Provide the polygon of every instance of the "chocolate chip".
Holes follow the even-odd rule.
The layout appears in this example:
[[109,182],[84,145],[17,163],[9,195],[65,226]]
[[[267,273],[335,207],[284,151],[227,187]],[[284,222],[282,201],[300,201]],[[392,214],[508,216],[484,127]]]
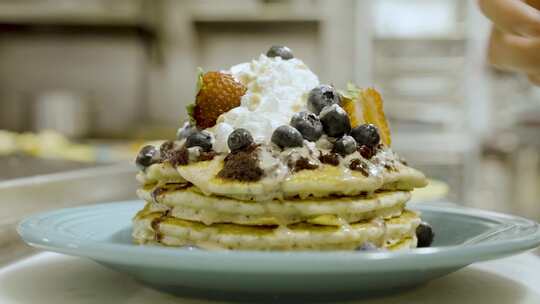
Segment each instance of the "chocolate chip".
[[185,182],[181,183],[166,183],[164,187],[165,189],[169,191],[176,191],[186,189],[192,186],[193,184],[189,182]]
[[176,191],[185,189],[190,187],[193,185],[189,182],[185,182],[183,183],[166,183],[163,185],[157,187],[152,191],[151,196],[152,197],[154,202],[158,203],[158,197],[162,194],[169,191]]
[[297,161],[290,165],[292,171],[295,172],[301,171],[304,170],[313,170],[318,168],[318,165],[307,158],[305,157],[300,157]]
[[163,235],[159,229],[160,227],[160,223],[165,220],[168,215],[169,217],[170,211],[171,210],[166,210],[166,211],[162,213],[159,217],[157,217],[152,220],[150,225],[152,229],[155,233],[155,240],[158,242],[162,240],[163,236]]
[[359,159],[355,159],[350,162],[349,167],[351,170],[358,171],[367,178],[369,175],[369,169],[367,164],[361,160]]
[[157,217],[152,220],[150,225],[152,229],[156,232],[159,230],[159,225],[162,219],[161,216],[159,217]]
[[396,172],[398,171],[396,167],[392,164],[385,163],[384,166],[385,169],[391,172]]
[[371,159],[375,153],[375,150],[365,145],[363,145],[358,148],[358,153],[359,151],[360,155],[366,159]]
[[339,164],[339,155],[336,153],[328,153],[326,154],[321,154],[319,157],[319,159],[322,163],[327,164],[334,166],[338,166]]

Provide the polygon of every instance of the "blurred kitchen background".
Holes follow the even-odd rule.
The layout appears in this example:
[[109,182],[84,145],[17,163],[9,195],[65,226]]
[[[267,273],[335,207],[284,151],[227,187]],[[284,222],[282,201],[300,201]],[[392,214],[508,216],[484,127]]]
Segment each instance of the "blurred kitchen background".
[[207,70],[224,68],[256,57],[274,43],[287,45],[319,75],[322,81],[344,88],[348,80],[363,86],[373,86],[382,92],[393,130],[394,148],[436,181],[431,190],[461,204],[519,214],[540,220],[540,88],[531,86],[523,76],[494,70],[485,63],[485,51],[490,25],[471,0],[346,0],[334,1],[312,0],[34,0],[0,0],[0,181],[0,197],[8,204],[6,196],[18,201],[26,191],[29,204],[46,189],[41,186],[33,192],[14,182],[22,177],[66,172],[90,167],[107,168],[99,173],[111,177],[111,163],[118,168],[130,185],[116,186],[123,178],[112,178],[116,193],[104,186],[92,189],[85,183],[93,198],[72,197],[64,192],[56,193],[55,199],[96,201],[132,196],[133,170],[128,163],[145,140],[171,138],[185,117],[184,107],[194,99],[196,69],[200,66]]

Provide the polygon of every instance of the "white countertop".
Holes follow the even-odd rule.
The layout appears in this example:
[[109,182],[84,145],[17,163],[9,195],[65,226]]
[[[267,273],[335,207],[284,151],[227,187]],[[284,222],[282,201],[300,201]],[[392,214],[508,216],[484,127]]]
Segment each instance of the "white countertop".
[[[113,303],[117,304],[128,303],[150,303],[154,304],[173,303],[219,303],[205,300],[179,298],[147,288],[125,275],[117,273],[89,260],[47,252],[43,252],[0,269],[0,304],[15,304],[38,303],[43,304],[84,303]],[[412,290],[386,297],[363,300],[362,303],[417,303],[458,304],[507,303],[518,304],[525,303],[536,304],[540,303],[540,257],[532,253],[525,253],[513,257],[476,264]]]

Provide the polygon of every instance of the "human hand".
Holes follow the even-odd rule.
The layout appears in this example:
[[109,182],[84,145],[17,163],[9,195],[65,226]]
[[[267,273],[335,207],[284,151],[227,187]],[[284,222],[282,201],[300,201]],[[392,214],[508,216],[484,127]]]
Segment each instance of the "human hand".
[[522,72],[528,75],[530,81],[536,85],[540,85],[540,0],[478,0],[479,6],[482,11],[494,24],[489,45],[488,56],[490,63],[498,68],[513,71]]

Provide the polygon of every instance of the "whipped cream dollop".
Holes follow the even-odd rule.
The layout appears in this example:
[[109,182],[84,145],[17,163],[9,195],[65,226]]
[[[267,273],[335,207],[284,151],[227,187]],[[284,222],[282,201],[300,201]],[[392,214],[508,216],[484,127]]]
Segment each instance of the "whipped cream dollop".
[[318,77],[300,60],[295,58],[284,61],[281,57],[271,57],[261,54],[259,58],[250,62],[239,64],[231,67],[229,71],[235,79],[247,87],[247,91],[241,100],[241,105],[221,115],[218,119],[216,125],[208,130],[214,136],[214,149],[218,152],[228,152],[227,139],[231,132],[237,128],[247,129],[253,137],[256,143],[269,143],[273,132],[277,127],[289,123],[292,116],[296,113],[306,109],[306,101],[310,90],[319,85]]

